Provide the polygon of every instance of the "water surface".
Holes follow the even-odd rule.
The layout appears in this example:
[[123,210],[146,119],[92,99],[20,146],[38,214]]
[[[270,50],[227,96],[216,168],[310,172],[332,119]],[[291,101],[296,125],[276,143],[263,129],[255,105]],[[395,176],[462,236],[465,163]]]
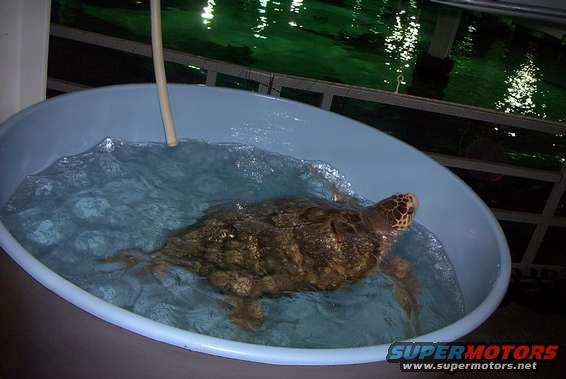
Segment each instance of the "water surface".
[[[418,298],[421,309],[419,320],[411,320],[395,298],[392,281],[385,275],[377,272],[358,282],[331,292],[303,292],[275,298],[263,298],[261,302],[265,309],[266,321],[260,331],[252,332],[240,330],[229,319],[231,308],[221,293],[203,278],[183,268],[173,266],[163,275],[136,275],[136,269],[128,271],[118,263],[104,263],[100,261],[123,250],[136,248],[148,253],[159,248],[171,232],[190,226],[211,206],[229,203],[241,206],[266,199],[297,196],[333,199],[335,186],[346,193],[350,191],[348,181],[329,165],[322,162],[306,162],[290,157],[278,155],[249,146],[230,144],[210,144],[192,140],[184,141],[174,150],[159,144],[132,144],[109,138],[83,154],[62,158],[40,173],[25,178],[11,199],[0,212],[0,219],[24,247],[47,266],[68,280],[101,299],[161,323],[212,336],[266,345],[297,347],[348,347],[380,344],[436,330],[461,318],[464,313],[463,301],[454,270],[440,241],[422,225],[416,224],[402,238],[394,252],[413,263],[419,282]],[[308,166],[313,163],[322,175],[314,175]]]
[[[428,51],[438,9],[433,3],[416,0],[199,0],[170,0],[163,3],[163,25],[165,46],[207,57],[219,59],[264,70],[394,91],[397,87],[397,77],[402,76],[399,92],[441,98],[453,102],[561,121],[566,120],[566,83],[563,66],[566,51],[559,40],[541,32],[524,21],[468,12],[464,13],[451,56],[456,62],[447,83],[413,79],[418,56]],[[149,2],[129,0],[108,1],[92,0],[54,0],[53,21],[63,24],[146,42],[150,42]]]

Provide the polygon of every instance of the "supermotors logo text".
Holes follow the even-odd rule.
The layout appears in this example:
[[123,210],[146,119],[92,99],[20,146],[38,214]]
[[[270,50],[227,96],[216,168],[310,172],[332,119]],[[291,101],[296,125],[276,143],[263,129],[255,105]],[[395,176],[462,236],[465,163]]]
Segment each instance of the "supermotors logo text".
[[414,343],[398,342],[390,346],[387,357],[387,362],[400,363],[401,371],[483,371],[524,370],[536,370],[540,362],[553,361],[558,357],[559,344],[527,344],[499,343],[495,344],[473,343]]

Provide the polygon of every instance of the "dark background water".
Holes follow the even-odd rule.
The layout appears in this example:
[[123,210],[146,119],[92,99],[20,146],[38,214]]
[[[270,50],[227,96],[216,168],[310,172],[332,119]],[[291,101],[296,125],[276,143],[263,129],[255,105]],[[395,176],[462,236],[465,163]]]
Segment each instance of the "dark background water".
[[[397,76],[402,73],[404,80],[399,92],[409,92],[413,84],[413,73],[418,55],[427,51],[435,25],[438,7],[430,2],[418,0],[201,0],[163,0],[163,28],[166,47],[269,71],[291,74],[394,91],[397,85]],[[455,64],[445,88],[439,88],[436,95],[449,101],[561,121],[566,120],[566,78],[561,67],[566,61],[566,49],[560,40],[524,26],[523,22],[484,14],[465,12],[451,54]],[[137,0],[54,0],[53,21],[64,24],[141,41],[150,41],[149,2]]]

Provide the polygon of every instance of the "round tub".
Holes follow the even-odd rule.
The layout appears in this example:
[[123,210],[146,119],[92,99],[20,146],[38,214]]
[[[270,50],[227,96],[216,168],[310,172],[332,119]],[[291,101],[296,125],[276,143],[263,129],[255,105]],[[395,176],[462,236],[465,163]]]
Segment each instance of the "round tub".
[[[0,254],[0,334],[5,338],[0,343],[0,369],[18,377],[186,377],[287,377],[291,375],[314,377],[374,377],[379,373],[399,373],[398,365],[384,362],[389,345],[341,349],[290,349],[248,344],[210,337],[170,327],[139,316],[100,300],[62,278],[35,259],[0,225],[0,243],[6,254]],[[447,170],[415,149],[370,127],[320,109],[281,99],[233,90],[195,86],[170,85],[172,106],[180,138],[194,138],[214,142],[235,142],[255,145],[268,150],[310,160],[321,160],[333,164],[351,181],[354,191],[369,199],[379,199],[393,192],[416,192],[421,200],[417,220],[436,234],[443,243],[456,270],[465,301],[467,315],[458,321],[432,333],[420,336],[411,341],[448,341],[460,338],[479,326],[497,307],[506,290],[511,266],[507,244],[498,223],[483,202],[461,181]],[[82,152],[109,135],[132,141],[163,141],[163,136],[156,88],[152,85],[128,85],[95,89],[58,97],[22,111],[0,126],[0,206],[6,202],[24,176],[43,169],[62,156]]]

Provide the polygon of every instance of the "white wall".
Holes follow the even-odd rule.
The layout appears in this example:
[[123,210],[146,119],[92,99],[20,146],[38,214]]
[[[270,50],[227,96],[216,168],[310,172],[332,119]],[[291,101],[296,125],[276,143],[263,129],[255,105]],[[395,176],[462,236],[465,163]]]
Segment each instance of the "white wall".
[[19,110],[45,99],[47,70],[50,12],[50,0],[0,0],[0,123]]

